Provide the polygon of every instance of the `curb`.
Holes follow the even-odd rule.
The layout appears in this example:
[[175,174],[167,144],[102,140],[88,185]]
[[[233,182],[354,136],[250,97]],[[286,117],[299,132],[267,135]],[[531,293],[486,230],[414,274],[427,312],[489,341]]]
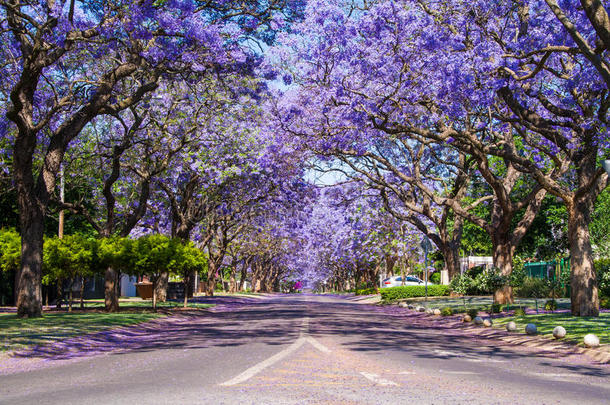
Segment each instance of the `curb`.
[[[496,338],[512,345],[522,345],[531,348],[537,348],[545,352],[556,352],[560,351],[566,354],[580,354],[585,356],[592,360],[602,364],[610,364],[610,345],[606,344],[602,345],[598,348],[587,348],[579,346],[576,342],[568,340],[556,340],[540,335],[527,335],[517,332],[510,333],[498,327],[494,326],[490,328],[483,328],[476,326],[471,323],[465,323],[461,321],[461,317],[453,316],[446,320],[453,323],[457,326],[477,332],[477,335],[492,338]],[[439,317],[421,313],[417,313],[432,319],[439,319]],[[412,311],[405,308],[405,312],[410,313]]]

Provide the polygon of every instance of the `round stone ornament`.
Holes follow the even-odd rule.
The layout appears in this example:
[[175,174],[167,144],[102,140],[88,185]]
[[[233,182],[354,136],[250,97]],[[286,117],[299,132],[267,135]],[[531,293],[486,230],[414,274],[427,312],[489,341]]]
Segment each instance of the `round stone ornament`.
[[426,311],[425,307],[421,306],[419,306],[415,309],[419,312],[424,312]]
[[483,320],[483,326],[487,327],[491,327],[492,325],[493,324],[491,319],[487,318]]
[[600,341],[598,337],[594,334],[588,334],[584,336],[584,343],[586,347],[590,347],[590,348],[594,347],[598,347],[600,345]]
[[425,312],[427,313],[425,314],[433,314],[434,312],[431,308],[427,308]]
[[433,315],[440,316],[441,314],[441,310],[437,308],[435,309],[434,309],[433,313],[435,314]]
[[483,319],[480,317],[478,316],[474,318],[474,323],[477,325],[482,325],[483,323]]
[[408,305],[404,302],[400,302],[402,303],[399,303],[399,306],[403,308],[406,308],[407,306]]
[[553,330],[552,334],[555,339],[560,339],[565,337],[567,333],[566,329],[564,327],[560,326],[556,326]]
[[509,321],[506,326],[506,330],[509,332],[515,332],[517,330],[517,326],[515,322],[513,321]]
[[526,334],[531,335],[536,335],[537,333],[537,326],[534,324],[531,323],[526,325],[525,330]]
[[462,321],[465,322],[471,322],[472,320],[471,316],[467,314],[463,316]]

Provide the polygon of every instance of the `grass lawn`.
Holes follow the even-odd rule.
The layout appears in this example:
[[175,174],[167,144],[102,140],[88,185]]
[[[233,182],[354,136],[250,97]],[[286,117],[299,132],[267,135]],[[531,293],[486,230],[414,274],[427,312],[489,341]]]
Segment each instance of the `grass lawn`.
[[7,351],[18,350],[35,345],[49,344],[70,337],[99,331],[111,328],[131,325],[148,321],[165,315],[151,312],[124,312],[114,313],[92,312],[60,312],[56,313],[47,313],[41,318],[20,319],[14,314],[0,314],[0,351]]
[[[127,299],[119,299],[119,307],[121,310],[136,309],[144,309],[148,308],[152,309],[152,300],[143,300],[139,298],[131,298]],[[86,309],[99,309],[104,308],[104,299],[94,299],[92,300],[85,300],[84,303]],[[157,302],[157,308],[161,309],[166,308],[179,308],[183,307],[183,300],[177,301]],[[212,304],[194,303],[189,301],[188,308],[198,308],[196,309],[207,308],[213,306]],[[73,304],[73,309],[77,311],[80,307],[80,301],[75,301]],[[63,305],[61,309],[65,309]]]
[[527,315],[519,317],[506,317],[494,319],[494,325],[503,327],[511,320],[516,322],[519,331],[523,331],[528,322],[536,324],[539,334],[552,336],[552,330],[557,326],[563,326],[567,332],[565,339],[575,341],[582,345],[584,336],[589,333],[595,333],[600,339],[600,344],[610,344],[610,313],[601,313],[599,317],[574,317],[567,313],[549,313],[545,314],[539,314]]
[[[104,307],[104,300],[85,300],[85,311],[80,310],[80,302],[73,303],[73,312],[67,312],[67,307],[63,306],[61,311],[47,311],[42,318],[20,319],[14,313],[0,314],[0,352],[18,350],[35,345],[49,344],[67,338],[117,327],[132,325],[165,316],[168,314],[152,312],[152,300],[134,299],[120,299],[120,313],[108,313],[97,311]],[[182,308],[183,301],[169,301],[156,304],[159,309]],[[194,303],[189,303],[187,307],[199,309],[212,307],[212,304]]]

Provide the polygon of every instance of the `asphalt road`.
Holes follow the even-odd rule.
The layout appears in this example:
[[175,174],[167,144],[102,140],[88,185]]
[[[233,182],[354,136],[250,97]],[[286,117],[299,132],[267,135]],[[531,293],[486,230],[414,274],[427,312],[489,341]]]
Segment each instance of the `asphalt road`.
[[595,364],[580,355],[546,352],[478,336],[463,328],[451,328],[438,319],[393,308],[382,308],[359,304],[346,297],[293,295],[256,299],[214,298],[219,305],[215,311],[171,317],[142,326],[69,341],[62,345],[38,349],[19,357],[0,359],[0,404],[7,404],[241,404],[454,404],[458,403],[479,404],[585,404],[610,403],[610,366]]

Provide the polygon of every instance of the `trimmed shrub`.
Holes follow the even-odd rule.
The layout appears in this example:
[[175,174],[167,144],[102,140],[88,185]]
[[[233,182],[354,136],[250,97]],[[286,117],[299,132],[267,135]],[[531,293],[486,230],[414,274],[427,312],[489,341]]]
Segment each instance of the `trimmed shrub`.
[[515,308],[514,316],[525,316],[525,309],[523,308],[517,308],[516,310]]
[[[418,297],[425,297],[425,286],[416,285],[418,286],[400,286],[382,289],[380,291],[382,300],[386,302],[390,302],[402,299]],[[445,296],[449,295],[449,286],[443,285],[428,285],[428,296]]]
[[450,307],[443,307],[441,310],[441,315],[444,316],[449,316],[453,315],[453,309]]
[[547,300],[544,306],[545,310],[549,311],[553,311],[557,310],[557,302],[553,299],[549,299],[551,300]]
[[472,319],[476,318],[477,317],[479,312],[478,309],[472,308],[468,310],[467,313],[471,318]]
[[355,291],[355,295],[368,295],[377,294],[377,288],[366,288],[364,289],[358,289]]
[[537,278],[530,277],[526,277],[523,282],[523,283],[515,292],[517,296],[524,298],[535,298],[548,297],[550,292],[549,285],[545,280]]
[[601,297],[600,300],[600,308],[605,309],[610,309],[610,297]]
[[491,312],[494,313],[500,313],[502,309],[502,305],[497,303],[495,303],[491,305]]

